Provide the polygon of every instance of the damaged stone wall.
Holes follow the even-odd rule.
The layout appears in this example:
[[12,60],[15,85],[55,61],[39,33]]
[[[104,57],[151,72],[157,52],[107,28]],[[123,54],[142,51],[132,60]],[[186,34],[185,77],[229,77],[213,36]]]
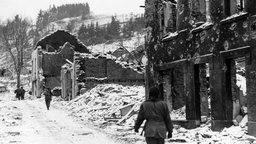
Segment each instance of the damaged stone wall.
[[[164,84],[164,96],[166,100],[172,100],[168,103],[174,104],[172,94],[172,83],[179,81],[169,77],[170,73],[164,73],[164,71],[169,71],[177,66],[184,67],[183,72],[185,76],[182,82],[185,90],[179,90],[186,98],[186,112],[191,112],[186,115],[187,119],[190,123],[190,126],[196,125],[202,114],[195,103],[198,102],[195,89],[195,70],[194,65],[206,63],[209,63],[211,104],[212,130],[220,130],[224,127],[230,125],[232,121],[233,98],[237,97],[235,91],[234,87],[235,83],[233,78],[234,74],[232,68],[231,60],[241,57],[246,57],[246,71],[250,70],[254,71],[253,65],[255,65],[253,56],[255,52],[255,39],[256,35],[255,16],[256,10],[252,10],[256,3],[249,0],[245,0],[245,12],[240,13],[236,13],[230,17],[226,17],[224,6],[221,0],[210,0],[209,9],[210,21],[206,21],[193,13],[200,14],[204,19],[206,14],[195,4],[202,2],[199,0],[192,1],[196,3],[190,3],[186,0],[179,0],[177,3],[177,31],[172,33],[165,34],[162,39],[159,27],[155,21],[161,20],[158,13],[162,1],[152,0],[146,0],[145,13],[148,32],[146,42],[146,46],[148,58],[148,65],[146,68],[147,75],[146,80],[148,89],[153,85],[157,86],[163,82]],[[190,23],[195,20],[200,21],[205,21],[205,23],[197,24]],[[253,113],[248,119],[255,123],[255,117]],[[251,101],[248,108],[256,111]],[[201,88],[201,93],[207,94],[205,88]],[[247,79],[255,75],[246,73]],[[250,86],[251,96],[255,89]],[[229,78],[228,73],[233,76]],[[255,85],[250,80],[251,85]],[[250,129],[251,133],[255,133]],[[232,5],[233,1],[229,4]],[[165,97],[172,96],[169,98]]]
[[54,53],[56,52],[43,52],[42,55],[42,63],[43,75],[47,77],[48,76],[54,77],[55,76],[60,76],[61,68],[61,66],[68,62],[65,60],[67,59],[72,62],[73,61],[74,53],[73,46],[68,43],[66,43],[62,48],[60,52]]
[[[38,42],[33,53],[37,55],[40,55],[32,59],[33,67],[34,67],[32,71],[33,76],[32,77],[33,81],[32,83],[33,95],[39,97],[40,97],[41,92],[42,88],[42,85],[45,85],[46,87],[55,88],[55,87],[59,88],[61,85],[61,66],[68,62],[66,60],[73,62],[74,52],[89,53],[90,53],[86,46],[81,43],[77,38],[77,37],[64,30],[58,30],[55,32],[51,33],[38,41]],[[36,79],[34,75],[35,74],[37,75]]]
[[88,77],[103,78],[107,77],[107,73],[106,68],[107,60],[102,57],[90,57],[92,58],[87,58],[81,59],[80,63],[79,61],[80,66],[80,70],[83,70],[84,71],[83,74],[80,75],[83,77]]
[[147,32],[146,37],[146,44],[145,42],[146,47],[146,51],[148,58],[148,64],[146,70],[146,97],[148,97],[148,89],[153,86],[157,86],[161,83],[158,81],[162,78],[160,78],[158,73],[154,72],[154,68],[158,65],[160,64],[160,57],[155,55],[155,53],[163,46],[161,46],[159,34],[160,34],[159,17],[158,13],[159,3],[161,1],[157,0],[145,0],[145,9],[146,29]]
[[119,61],[114,57],[110,55],[98,55],[86,54],[82,54],[76,57],[79,68],[77,71],[78,82],[80,83],[84,83],[83,86],[84,87],[88,88],[94,86],[95,84],[102,83],[116,82],[125,83],[143,83],[144,81],[144,67],[139,65],[138,66]]

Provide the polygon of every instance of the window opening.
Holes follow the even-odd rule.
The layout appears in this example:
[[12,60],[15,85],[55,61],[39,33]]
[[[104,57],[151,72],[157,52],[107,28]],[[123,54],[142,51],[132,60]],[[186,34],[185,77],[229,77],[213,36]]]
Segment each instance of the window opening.
[[210,21],[209,0],[196,0],[194,1],[190,1],[189,5],[191,14],[190,15],[190,23],[193,25],[198,26],[203,23],[205,22],[209,22]]
[[230,0],[224,0],[224,12],[226,17],[227,17],[231,15],[230,10]]
[[244,8],[244,0],[224,0],[224,13],[226,17],[230,16],[236,13],[242,12]]
[[176,14],[177,16],[176,10],[177,12],[176,8],[177,2],[174,0],[165,0],[167,1],[163,1],[162,6],[160,10],[160,26],[163,33],[165,34],[169,32],[175,32],[176,30]]
[[243,11],[244,7],[245,7],[244,2],[244,0],[237,0],[237,7],[238,11]]

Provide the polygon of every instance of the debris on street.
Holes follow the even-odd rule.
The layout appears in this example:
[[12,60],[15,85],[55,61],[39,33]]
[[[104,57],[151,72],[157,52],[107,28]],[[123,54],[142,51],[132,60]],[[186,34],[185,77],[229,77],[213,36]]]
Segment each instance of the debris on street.
[[[124,141],[134,144],[138,144],[145,143],[144,137],[140,134],[142,129],[140,129],[139,133],[135,133],[133,127],[136,119],[140,104],[145,100],[144,94],[145,96],[144,86],[132,85],[134,86],[126,86],[118,84],[100,84],[95,87],[74,99],[68,102],[66,101],[61,101],[60,102],[61,98],[55,98],[56,102],[54,102],[55,107],[56,106],[65,108],[71,115],[76,117],[80,119],[81,121],[88,122],[99,128],[107,133],[119,138]],[[211,130],[211,125],[210,119],[207,119],[206,122],[199,127],[195,129],[186,129],[178,125],[174,125],[173,138],[166,140],[166,143],[220,143],[218,144],[229,143],[245,144],[249,143],[256,142],[256,138],[251,136],[247,135],[247,129],[246,122],[237,126],[233,126],[224,129],[220,132],[215,132]],[[179,119],[184,119],[185,115],[185,106],[179,109],[172,112],[171,116],[173,120]]]

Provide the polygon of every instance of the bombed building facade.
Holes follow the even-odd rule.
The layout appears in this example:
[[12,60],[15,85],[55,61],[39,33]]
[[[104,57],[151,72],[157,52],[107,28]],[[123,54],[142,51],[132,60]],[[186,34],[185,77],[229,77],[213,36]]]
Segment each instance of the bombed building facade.
[[[200,125],[202,116],[206,116],[211,118],[211,126],[213,130],[220,130],[227,126],[231,126],[237,101],[247,107],[248,111],[248,133],[252,135],[256,136],[256,94],[256,84],[255,80],[256,76],[256,34],[256,16],[256,1],[248,0],[178,0],[177,2],[173,0],[145,0],[145,13],[147,34],[146,39],[146,48],[148,59],[148,64],[146,68],[146,91],[153,86],[157,86],[161,89],[162,95],[168,103],[170,109],[175,110],[185,106],[186,119],[185,123],[188,128],[194,128]],[[242,75],[246,77],[246,100],[241,100],[241,96],[239,96],[239,89],[236,84],[238,71],[237,65],[244,65],[245,70]]]
[[32,53],[32,94],[37,97],[40,97],[41,92],[43,88],[43,85],[52,89],[56,87],[61,87],[61,67],[69,61],[73,62],[75,52],[88,53],[89,53],[89,50],[73,35],[63,30],[59,30],[55,32],[46,36],[38,42],[33,52]]
[[100,83],[113,83],[136,84],[144,85],[144,67],[136,64],[132,64],[128,62],[122,62],[117,58],[111,55],[106,54],[102,55],[98,54],[93,54],[73,35],[63,30],[60,30],[48,35],[37,43],[37,45],[32,54],[32,94],[37,97],[40,97],[42,91],[44,86],[53,89],[57,89],[62,97],[67,100],[70,100],[74,98],[85,91]]

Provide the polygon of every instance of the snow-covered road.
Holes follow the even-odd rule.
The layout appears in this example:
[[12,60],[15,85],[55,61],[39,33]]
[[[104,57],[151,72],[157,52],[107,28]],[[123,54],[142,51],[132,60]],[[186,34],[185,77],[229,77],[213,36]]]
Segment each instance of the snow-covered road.
[[110,144],[121,143],[113,140],[108,136],[100,132],[86,126],[80,123],[69,116],[62,110],[51,107],[49,111],[46,108],[43,100],[32,100],[14,101],[10,99],[0,99],[1,111],[0,116],[1,120],[0,131],[0,144],[4,143],[31,144],[77,144],[83,143],[84,144]]

